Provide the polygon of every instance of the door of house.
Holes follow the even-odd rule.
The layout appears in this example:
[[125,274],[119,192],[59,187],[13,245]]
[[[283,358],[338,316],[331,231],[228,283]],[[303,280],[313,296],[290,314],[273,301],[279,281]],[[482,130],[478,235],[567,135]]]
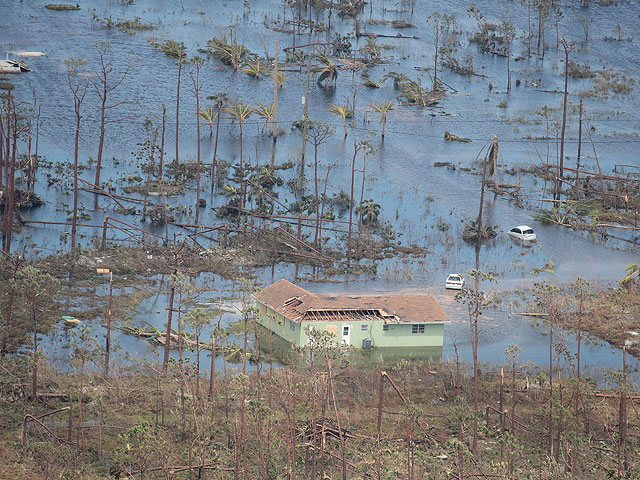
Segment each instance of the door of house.
[[346,345],[350,345],[350,338],[351,326],[349,325],[343,325],[342,328],[342,333],[341,337],[342,343]]

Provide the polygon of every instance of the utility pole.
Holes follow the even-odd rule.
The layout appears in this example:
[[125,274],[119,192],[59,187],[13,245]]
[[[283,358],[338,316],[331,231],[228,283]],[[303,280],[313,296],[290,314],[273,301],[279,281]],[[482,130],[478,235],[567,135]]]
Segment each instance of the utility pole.
[[105,358],[105,378],[108,378],[109,368],[110,346],[110,334],[111,330],[112,310],[112,300],[113,296],[112,294],[113,276],[112,272],[108,269],[101,268],[97,268],[96,271],[99,274],[109,274],[109,298],[108,311],[107,324],[106,335]]
[[277,102],[278,88],[278,44],[276,40],[275,44],[275,48],[274,71],[273,75],[274,85],[274,109],[272,129],[273,142],[275,143],[277,139],[277,112],[278,106]]

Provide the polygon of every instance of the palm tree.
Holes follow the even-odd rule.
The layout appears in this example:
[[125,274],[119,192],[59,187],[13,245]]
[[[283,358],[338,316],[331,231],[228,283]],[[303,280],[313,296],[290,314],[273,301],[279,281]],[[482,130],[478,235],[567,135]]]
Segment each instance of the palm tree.
[[217,119],[218,114],[212,106],[208,106],[205,108],[201,108],[199,112],[199,118],[204,122],[209,125],[210,131],[210,138],[213,133],[213,122]]
[[382,102],[378,102],[375,104],[368,105],[375,111],[381,114],[380,122],[382,126],[382,138],[384,139],[385,134],[386,122],[386,117],[388,112],[393,109],[394,99],[390,102],[385,100]]
[[241,201],[241,210],[244,209],[246,193],[244,178],[243,149],[243,126],[244,122],[255,110],[249,105],[243,105],[240,101],[229,107],[225,108],[228,118],[232,120],[232,128],[234,128],[236,124],[239,126],[240,136],[240,179]]
[[349,109],[348,105],[341,105],[331,104],[329,111],[331,113],[342,118],[343,122],[344,132],[344,137],[347,137],[346,119],[351,117],[353,114],[351,110]]
[[269,75],[274,81],[278,89],[282,88],[285,81],[287,77],[287,75],[281,72],[273,72]]
[[315,57],[322,65],[313,68],[312,70],[315,72],[321,72],[320,76],[318,77],[317,82],[319,84],[328,79],[328,87],[331,88],[333,87],[333,82],[337,79],[338,73],[338,66],[329,56],[322,54],[317,54]]
[[393,72],[393,71],[388,73],[383,77],[383,81],[389,78],[393,80],[394,89],[399,90],[397,89],[401,89],[402,85],[406,82],[411,80],[410,79],[407,75],[401,73]]
[[213,56],[221,61],[225,64],[230,66],[237,71],[245,60],[252,54],[244,45],[237,43],[233,38],[230,43],[228,43],[225,35],[219,38],[215,37],[207,42],[208,49],[210,53],[212,52]]
[[262,130],[264,133],[264,130],[271,121],[274,114],[274,106],[275,105],[271,104],[267,106],[263,104],[258,102],[256,107],[255,112],[258,116],[265,118],[265,123],[263,126]]
[[215,183],[215,171],[217,155],[217,150],[219,134],[220,115],[222,107],[227,98],[227,94],[223,92],[219,92],[212,96],[208,96],[207,99],[214,101],[217,111],[216,117],[217,121],[216,126],[216,133],[212,163],[211,178],[211,192],[213,192]]
[[243,68],[243,72],[259,80],[261,76],[269,76],[270,72],[267,67],[261,65],[260,59],[254,63],[248,65]]
[[360,214],[361,218],[361,223],[364,225],[374,225],[378,223],[381,209],[381,206],[373,201],[371,198],[367,200],[363,200],[360,205],[356,208],[356,212]]
[[175,146],[176,150],[175,163],[177,166],[179,162],[179,119],[180,97],[180,89],[182,66],[186,59],[186,47],[184,43],[169,39],[161,44],[155,44],[164,54],[177,61],[178,69],[177,94],[176,103],[176,135]]
[[382,48],[382,45],[378,44],[375,37],[368,37],[366,44],[361,50],[363,53],[367,54],[372,61],[376,61],[380,59],[381,52]]
[[364,81],[364,85],[370,88],[380,88],[381,86],[385,81],[385,80],[389,77],[385,76],[378,82],[375,81],[370,78],[368,72],[363,72],[365,73],[362,73],[361,77]]

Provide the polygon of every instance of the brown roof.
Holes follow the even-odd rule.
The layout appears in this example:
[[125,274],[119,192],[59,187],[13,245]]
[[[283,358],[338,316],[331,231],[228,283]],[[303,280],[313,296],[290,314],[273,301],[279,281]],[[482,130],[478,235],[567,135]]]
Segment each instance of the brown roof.
[[254,296],[257,300],[293,320],[300,321],[323,321],[384,320],[388,322],[422,323],[448,321],[447,317],[439,304],[432,295],[351,295],[339,296],[324,294],[313,294],[298,286],[283,279],[258,292]]

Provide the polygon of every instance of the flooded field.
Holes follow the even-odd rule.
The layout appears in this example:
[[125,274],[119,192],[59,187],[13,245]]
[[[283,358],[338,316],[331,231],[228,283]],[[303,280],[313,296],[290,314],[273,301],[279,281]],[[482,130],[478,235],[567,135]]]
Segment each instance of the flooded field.
[[[354,201],[369,200],[377,206],[375,226],[367,234],[407,247],[418,247],[420,254],[359,261],[368,273],[347,276],[283,262],[250,272],[260,286],[285,277],[314,292],[424,292],[434,294],[452,320],[445,333],[444,358],[453,356],[453,337],[465,359],[470,358],[466,312],[443,287],[445,275],[477,267],[500,276],[494,291],[511,293],[543,280],[565,285],[581,275],[600,289],[617,284],[628,264],[638,263],[637,230],[616,230],[610,236],[541,223],[533,217],[539,208],[548,209],[554,185],[530,173],[533,168],[558,161],[563,102],[565,53],[559,39],[564,35],[571,44],[570,60],[590,73],[584,78],[569,77],[564,166],[592,172],[637,174],[640,142],[636,74],[639,66],[637,8],[633,2],[582,7],[579,1],[563,6],[562,15],[547,17],[545,55],[527,41],[527,31],[537,28],[536,13],[520,2],[477,1],[470,12],[468,2],[372,1],[354,18],[324,9],[308,13],[317,28],[299,25],[296,33],[291,28],[292,9],[279,1],[178,2],[138,1],[82,2],[78,11],[54,11],[32,2],[1,2],[0,16],[9,19],[0,32],[2,52],[26,62],[32,71],[6,77],[21,109],[39,117],[38,150],[41,159],[33,189],[46,204],[21,212],[27,223],[14,235],[12,250],[32,259],[69,250],[73,193],[73,164],[76,121],[71,85],[87,89],[81,108],[79,147],[80,178],[93,184],[100,132],[99,102],[100,42],[109,42],[114,82],[126,72],[121,85],[110,94],[108,117],[100,186],[113,195],[122,195],[123,210],[110,197],[79,189],[79,224],[77,244],[84,247],[99,246],[106,217],[132,223],[160,237],[182,241],[195,231],[175,224],[232,225],[234,220],[217,216],[240,186],[233,179],[235,165],[293,165],[276,171],[279,180],[269,191],[278,201],[266,202],[269,213],[296,218],[295,205],[314,193],[314,144],[304,146],[301,120],[324,122],[335,129],[317,149],[319,187],[330,199],[351,190],[354,144],[365,140],[369,148],[356,154]],[[171,39],[185,44],[187,60],[199,54],[204,60],[199,72],[199,107],[214,106],[210,96],[226,93],[226,104],[269,105],[274,101],[274,81],[266,76],[252,76],[200,51],[215,37],[233,40],[271,64],[278,44],[278,60],[286,79],[277,94],[279,137],[274,141],[264,117],[250,115],[241,127],[223,112],[216,143],[216,124],[202,121],[198,148],[194,63],[185,63],[181,69],[179,141],[176,149],[176,108],[178,72],[176,62],[153,45]],[[165,166],[178,156],[181,164],[202,162],[200,198],[205,200],[196,221],[197,181],[191,176],[165,203],[176,222],[165,228],[139,219],[146,196],[135,189],[151,179],[144,142],[162,125],[163,103],[166,107]],[[504,362],[504,349],[513,342],[522,348],[521,360],[545,364],[548,339],[543,326],[517,315],[518,309],[505,293],[502,305],[483,316],[479,355],[483,362]],[[445,94],[434,106],[408,105],[390,77],[376,89],[365,85],[364,72],[375,84],[394,71],[430,88],[433,81],[435,30],[427,16],[436,12],[456,17],[438,39],[447,56],[470,67],[474,74],[462,75],[439,63],[437,75]],[[515,188],[484,192],[484,221],[499,233],[479,249],[461,239],[464,225],[478,216],[484,150],[495,134],[499,142],[497,181]],[[510,56],[486,54],[471,40],[485,23],[515,27]],[[167,293],[160,291],[140,304],[133,323],[161,328],[166,318]],[[318,61],[309,57],[349,42],[347,57],[338,61],[334,86],[319,82]],[[620,351],[596,342],[585,347],[584,362],[596,369],[620,366]],[[205,302],[237,302],[237,288],[221,278],[200,279],[211,291]],[[158,350],[147,342],[123,334],[115,338],[125,352],[157,359]],[[526,248],[505,235],[512,226],[532,225],[539,241]],[[346,227],[338,223],[327,234],[324,248],[344,249]],[[371,105],[394,100],[382,139],[380,116]],[[226,175],[214,186],[210,168],[217,144],[217,162],[226,165]],[[119,230],[109,230],[107,242],[133,244],[139,240]],[[578,164],[579,102],[583,100],[582,155]],[[346,121],[330,112],[333,104],[354,110]],[[219,244],[219,234],[197,239],[204,250]],[[74,75],[68,75],[66,59],[86,60]],[[306,222],[301,234],[312,243],[315,224]],[[348,208],[332,207],[338,220],[348,221]],[[257,217],[254,223],[270,230],[275,220]],[[13,52],[42,51],[45,57],[19,57]],[[240,315],[230,307],[223,322],[235,321]],[[256,190],[249,194],[251,206],[263,197]],[[446,141],[445,131],[469,141]],[[19,153],[27,154],[26,136],[19,143]],[[295,51],[306,51],[309,56],[294,58]],[[299,214],[313,218],[314,209]]]

